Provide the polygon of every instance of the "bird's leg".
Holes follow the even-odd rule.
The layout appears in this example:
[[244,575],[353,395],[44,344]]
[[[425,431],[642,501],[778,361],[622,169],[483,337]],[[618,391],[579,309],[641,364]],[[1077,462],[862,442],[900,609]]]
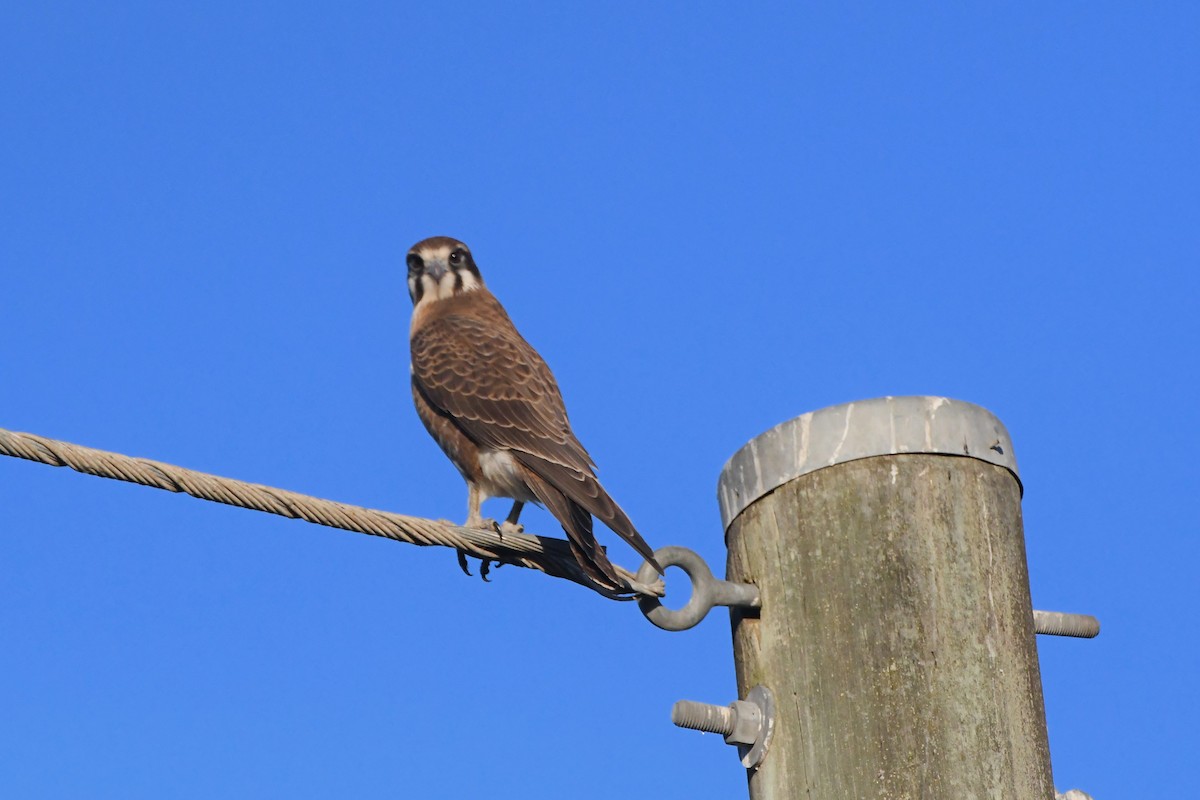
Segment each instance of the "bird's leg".
[[[499,531],[498,527],[494,520],[483,518],[481,514],[481,506],[485,496],[481,488],[473,482],[468,481],[468,518],[462,527]],[[466,552],[458,549],[457,556],[459,566],[466,575],[470,576]],[[482,559],[480,573],[482,578],[487,582],[490,564],[487,559]]]
[[[513,506],[504,522],[499,525],[497,529],[502,539],[504,534],[518,534],[524,531],[523,526],[519,524],[518,520],[525,502],[518,500],[514,500]],[[488,562],[484,561],[481,566],[481,576],[485,581],[489,580],[487,576],[490,569]],[[498,561],[494,563],[498,569],[504,562]]]
[[494,520],[483,518],[481,514],[481,506],[486,494],[474,483],[468,482],[468,518],[462,527],[474,528],[486,530],[496,530],[497,526]]
[[499,527],[499,531],[502,535],[506,533],[513,534],[523,533],[524,527],[517,522],[524,505],[524,501],[515,500],[509,514],[503,523]]

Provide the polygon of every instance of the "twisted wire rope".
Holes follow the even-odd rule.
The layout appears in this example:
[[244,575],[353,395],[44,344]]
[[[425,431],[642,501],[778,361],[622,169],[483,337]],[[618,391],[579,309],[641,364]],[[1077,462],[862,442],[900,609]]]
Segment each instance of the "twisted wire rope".
[[302,520],[325,526],[387,538],[420,546],[446,546],[485,561],[511,564],[539,571],[583,585],[610,599],[632,599],[638,596],[663,596],[662,580],[650,584],[640,583],[630,571],[616,565],[616,571],[626,585],[613,591],[599,586],[587,578],[573,557],[568,543],[562,539],[463,527],[444,522],[350,505],[273,487],[208,474],[157,461],[104,451],[30,434],[0,429],[0,454],[60,467],[65,466],[78,472],[186,494],[201,499]]

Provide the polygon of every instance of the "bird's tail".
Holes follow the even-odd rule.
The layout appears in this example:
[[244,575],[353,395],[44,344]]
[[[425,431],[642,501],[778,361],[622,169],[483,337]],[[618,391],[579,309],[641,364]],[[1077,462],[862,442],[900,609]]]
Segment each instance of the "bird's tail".
[[588,577],[604,589],[621,590],[624,585],[602,547],[594,537],[592,516],[589,511],[569,498],[563,492],[527,469],[526,482],[537,498],[560,523],[566,534],[575,559]]
[[603,505],[602,509],[605,513],[597,515],[604,523],[628,543],[647,561],[651,564],[660,575],[664,575],[664,570],[654,557],[654,551],[635,528],[621,507],[604,492],[603,488],[599,487],[602,498],[608,500]]
[[[654,551],[643,538],[621,508],[606,492],[594,475],[567,467],[527,453],[518,453],[516,457],[526,465],[526,473],[534,473],[536,477],[549,484],[548,488],[558,490],[568,502],[582,507],[586,514],[594,515],[628,543],[663,576],[664,570],[654,557]],[[593,539],[591,519],[586,524],[586,537]],[[561,523],[565,518],[552,510]],[[544,505],[551,506],[543,500]]]

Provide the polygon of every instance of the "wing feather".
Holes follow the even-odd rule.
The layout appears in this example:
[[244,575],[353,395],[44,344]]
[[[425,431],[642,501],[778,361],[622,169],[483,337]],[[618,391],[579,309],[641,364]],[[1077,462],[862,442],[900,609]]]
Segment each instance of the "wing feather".
[[594,463],[570,428],[560,390],[541,356],[511,326],[502,327],[464,315],[449,315],[432,321],[412,336],[413,376],[431,402],[460,423],[466,433],[482,446],[522,451],[589,474]]

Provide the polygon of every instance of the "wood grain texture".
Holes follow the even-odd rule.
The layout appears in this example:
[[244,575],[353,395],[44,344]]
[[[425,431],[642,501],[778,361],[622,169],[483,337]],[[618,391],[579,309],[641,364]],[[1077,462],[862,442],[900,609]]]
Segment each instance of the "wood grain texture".
[[1017,480],[1007,470],[972,458],[922,454],[880,456],[841,464],[798,477],[758,500],[735,519],[728,531],[728,580],[756,583],[762,595],[761,612],[735,609],[731,614],[739,697],[760,682],[774,691],[778,710],[774,738],[765,763],[749,773],[751,800],[783,798],[954,798],[1050,798],[1054,797],[1034,632]]

